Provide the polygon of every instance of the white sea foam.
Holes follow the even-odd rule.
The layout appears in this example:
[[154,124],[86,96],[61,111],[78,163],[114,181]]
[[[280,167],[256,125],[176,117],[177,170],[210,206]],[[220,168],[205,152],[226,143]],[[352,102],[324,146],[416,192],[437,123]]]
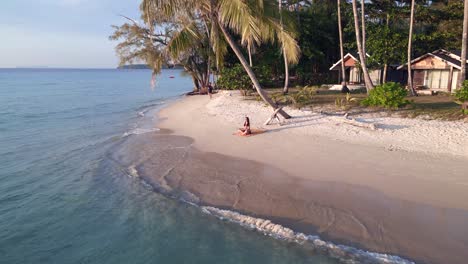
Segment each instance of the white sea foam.
[[317,250],[323,252],[325,252],[330,256],[344,263],[364,263],[387,264],[414,264],[414,262],[404,259],[398,256],[372,252],[367,251],[348,246],[336,244],[322,240],[319,236],[307,235],[299,232],[295,232],[291,229],[274,223],[269,220],[247,216],[233,211],[219,209],[214,207],[202,206],[201,208],[203,212],[214,216],[220,219],[225,220],[239,224],[250,229],[259,231],[266,235],[279,239],[296,242],[302,244],[307,243]]
[[130,131],[126,132],[122,135],[122,137],[126,137],[132,135],[140,135],[142,134],[155,132],[161,130],[158,128],[151,128],[147,129],[143,128],[137,128]]
[[135,166],[136,165],[132,165],[130,166],[129,166],[127,170],[130,176],[135,177],[139,177],[138,171]]

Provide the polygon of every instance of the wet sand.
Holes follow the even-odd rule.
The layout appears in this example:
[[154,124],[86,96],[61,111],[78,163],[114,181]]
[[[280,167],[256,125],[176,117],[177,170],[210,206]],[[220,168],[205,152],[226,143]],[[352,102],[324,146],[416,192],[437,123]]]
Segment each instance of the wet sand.
[[468,188],[466,170],[468,161],[459,157],[387,150],[382,148],[359,145],[317,137],[293,135],[281,131],[248,138],[231,136],[236,126],[223,123],[215,116],[207,114],[203,108],[208,99],[203,97],[190,97],[173,104],[160,113],[162,121],[158,126],[173,129],[129,138],[125,147],[114,153],[115,158],[137,176],[141,177],[159,191],[175,197],[199,204],[232,210],[248,215],[264,218],[306,234],[317,234],[327,240],[377,252],[397,255],[422,263],[464,263],[468,256]]

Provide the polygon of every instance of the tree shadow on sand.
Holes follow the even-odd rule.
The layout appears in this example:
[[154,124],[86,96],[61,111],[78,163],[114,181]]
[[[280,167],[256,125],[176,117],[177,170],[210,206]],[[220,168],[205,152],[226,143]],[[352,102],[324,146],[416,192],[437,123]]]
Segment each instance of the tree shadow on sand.
[[[317,121],[324,119],[332,117],[339,117],[342,115],[331,115],[333,116],[317,113],[308,114],[299,116],[295,116],[290,119],[283,120],[281,124],[277,123],[266,127],[269,132],[277,132],[290,129],[300,128],[324,124],[327,122],[326,120],[322,121]],[[387,130],[392,131],[404,129],[410,127],[406,125],[388,124],[385,123],[385,119],[381,118],[356,118],[355,120],[361,123],[366,124],[375,124],[378,129],[383,130]],[[335,123],[332,119],[327,121],[330,122],[330,125],[339,124],[337,119]]]

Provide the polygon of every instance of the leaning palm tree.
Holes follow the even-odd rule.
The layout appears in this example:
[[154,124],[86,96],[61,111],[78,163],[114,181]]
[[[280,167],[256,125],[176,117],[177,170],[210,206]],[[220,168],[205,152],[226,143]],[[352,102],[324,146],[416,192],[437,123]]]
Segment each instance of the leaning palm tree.
[[[360,64],[362,71],[366,88],[368,93],[374,88],[372,81],[368,72],[368,70],[366,64],[364,49],[362,45],[362,41],[361,36],[359,24],[359,19],[357,11],[357,7],[356,0],[352,0],[352,2],[354,21],[356,38],[356,42],[358,50],[360,62]],[[364,13],[364,9],[360,11]],[[365,30],[364,27],[363,30]]]
[[464,10],[463,27],[462,40],[461,57],[460,55],[461,61],[461,68],[460,73],[458,77],[458,85],[456,86],[460,87],[463,83],[463,82],[466,78],[466,62],[467,56],[468,26],[468,0],[464,0]]
[[[289,90],[289,68],[287,56],[285,52],[284,51],[284,47],[282,47],[282,51],[284,60],[284,64],[285,76],[284,83],[283,94],[287,94]],[[282,0],[278,0],[279,6],[280,21],[281,29],[283,29],[283,25],[282,8]]]
[[410,19],[408,43],[407,58],[408,59],[407,63],[408,79],[407,77],[408,84],[408,88],[410,92],[411,96],[417,96],[417,94],[413,86],[412,76],[411,67],[411,63],[412,43],[413,28],[414,20],[414,16],[415,0],[412,0],[411,3]]
[[[276,5],[276,0],[167,0],[163,1],[159,0],[142,0],[141,9],[144,20],[152,26],[154,26],[154,22],[163,19],[172,21],[178,23],[174,18],[181,17],[194,20],[199,19],[203,19],[209,24],[210,32],[210,44],[216,56],[217,64],[221,61],[226,52],[220,49],[222,41],[226,41],[238,58],[252,82],[261,98],[269,105],[276,110],[277,106],[262,88],[252,69],[243,54],[238,44],[234,39],[232,34],[236,34],[240,36],[242,42],[251,37],[257,43],[273,42],[278,41],[283,48],[289,62],[296,63],[299,59],[299,47],[292,32],[281,26],[278,9]],[[280,109],[277,112],[285,118],[291,118],[284,110]]]

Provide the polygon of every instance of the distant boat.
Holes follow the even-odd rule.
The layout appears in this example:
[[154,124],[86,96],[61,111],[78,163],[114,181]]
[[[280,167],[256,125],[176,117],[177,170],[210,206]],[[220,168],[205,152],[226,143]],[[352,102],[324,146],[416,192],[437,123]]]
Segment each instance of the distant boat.
[[174,76],[169,76],[170,79],[171,77],[171,79],[176,77]]

